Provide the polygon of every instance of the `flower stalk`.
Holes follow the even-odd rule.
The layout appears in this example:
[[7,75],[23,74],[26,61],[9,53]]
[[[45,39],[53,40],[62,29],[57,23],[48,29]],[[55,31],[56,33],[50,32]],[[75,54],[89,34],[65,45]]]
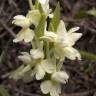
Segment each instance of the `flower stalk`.
[[[58,2],[56,9],[52,14],[52,9],[50,9],[49,4],[49,0],[36,0],[34,5],[33,5],[31,0],[28,0],[31,11],[30,9],[26,15],[27,16],[19,15],[15,16],[12,23],[20,27],[21,27],[21,29],[18,33],[16,37],[13,41],[14,43],[23,42],[28,43],[32,45],[32,47],[30,50],[30,52],[21,52],[21,53],[18,57],[22,62],[23,63],[16,71],[12,72],[11,73],[9,77],[14,79],[17,80],[21,79],[25,82],[31,82],[33,79],[40,80],[42,81],[40,85],[41,92],[44,94],[46,94],[52,96],[59,96],[60,93],[61,95],[61,84],[66,84],[68,81],[69,76],[68,73],[64,70],[62,70],[64,60],[67,58],[71,60],[75,60],[76,59],[81,60],[81,57],[79,51],[74,48],[73,47],[76,42],[82,35],[81,33],[77,33],[75,32],[79,30],[79,27],[74,27],[67,31],[63,20],[60,20],[60,6]],[[34,24],[35,28],[31,28],[30,26]],[[49,22],[47,18],[51,19],[50,20],[50,22]]]
[[28,0],[29,6],[32,11],[34,8],[32,1],[33,0]]

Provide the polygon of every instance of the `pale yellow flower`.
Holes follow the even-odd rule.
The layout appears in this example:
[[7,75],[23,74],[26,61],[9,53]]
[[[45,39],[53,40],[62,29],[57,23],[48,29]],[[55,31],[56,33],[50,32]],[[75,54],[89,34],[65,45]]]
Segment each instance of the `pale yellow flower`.
[[27,43],[32,41],[34,37],[34,31],[29,28],[25,29],[23,27],[19,33],[18,33],[16,37],[16,38],[12,41],[16,43],[24,40],[24,42],[26,42]]
[[43,79],[46,73],[50,74],[54,72],[56,68],[56,65],[51,63],[51,61],[46,59],[44,59],[44,54],[42,50],[38,49],[32,49],[30,52],[30,54],[26,52],[23,52],[21,56],[19,56],[19,58],[22,62],[23,61],[24,64],[29,65],[30,65],[30,69],[32,66],[33,70],[31,74],[30,72],[31,75],[29,76],[32,77],[35,75],[36,79],[38,80]]
[[59,96],[60,93],[61,95],[61,85],[59,83],[51,81],[52,80],[47,80],[43,82],[42,82],[40,86],[41,90],[43,94],[47,94],[50,93],[50,96]]
[[21,27],[26,28],[30,27],[31,24],[33,24],[37,26],[37,25],[39,22],[41,16],[39,11],[37,10],[32,10],[31,12],[30,10],[26,16],[20,15],[15,16],[13,19],[12,23],[16,25]]
[[60,72],[56,72],[52,74],[51,79],[52,80],[47,80],[41,83],[40,87],[42,92],[45,94],[51,93],[49,94],[52,96],[59,96],[59,95],[61,92],[61,83],[64,83],[65,84],[68,80],[69,77],[67,73],[62,71],[58,71]]
[[[78,51],[72,47],[75,43],[82,35],[81,33],[75,33],[75,31],[79,30],[79,27],[77,27],[71,28],[67,33],[67,30],[66,29],[63,21],[60,21],[60,23],[58,27],[57,32],[53,32],[45,31],[44,36],[41,37],[41,38],[46,40],[46,39],[50,42],[54,42],[54,47],[55,55],[58,59],[59,57],[62,58],[66,57],[72,60],[77,59],[75,58],[81,59],[81,57]],[[69,55],[70,53],[70,57]]]
[[56,67],[54,63],[53,65],[50,60],[44,59],[44,54],[42,50],[38,49],[33,49],[29,52],[31,53],[31,57],[35,60],[37,60],[36,64],[34,65],[35,69],[34,67],[34,72],[36,75],[36,79],[39,80],[44,78],[46,72],[47,73],[52,74],[50,73],[54,72],[54,71]]
[[26,18],[28,18],[30,20],[31,24],[35,25],[36,26],[37,26],[40,20],[41,15],[39,11],[40,10],[31,10],[31,12],[30,10],[26,16]]
[[42,60],[42,61],[37,63],[35,67],[35,70],[34,70],[36,74],[36,79],[38,80],[43,79],[46,73],[50,74],[53,73],[56,67],[55,68],[55,64],[53,64],[48,60]]
[[32,59],[36,61],[35,65],[34,66],[34,70],[33,68],[35,75],[36,73],[36,79],[39,80],[44,78],[46,72],[47,73],[52,74],[50,73],[54,72],[55,68],[56,68],[55,64],[52,64],[49,60],[45,59],[44,58],[44,54],[42,50],[38,49],[33,49],[30,51],[31,57],[34,58]]
[[73,46],[78,39],[80,39],[80,38],[82,35],[82,33],[74,33],[79,30],[79,27],[77,27],[71,28],[68,32],[66,29],[64,22],[61,20],[56,33],[58,36],[57,42],[59,45],[60,43],[62,47],[69,46]]
[[30,10],[26,16],[20,15],[15,16],[13,19],[14,19],[12,23],[18,26],[22,27],[21,31],[18,33],[16,37],[13,41],[15,42],[19,42],[23,40],[27,43],[32,41],[34,37],[34,31],[33,30],[29,28],[32,24],[36,26],[38,25],[39,21],[41,16],[39,11],[37,10],[32,10],[31,12]]
[[63,21],[61,21],[57,30],[57,33],[56,33],[58,36],[58,38],[55,44],[55,49],[57,53],[57,54],[61,51],[58,51],[58,47],[57,47],[58,45],[60,49],[63,54],[61,55],[64,57],[66,57],[72,60],[75,60],[77,57],[80,61],[81,59],[81,57],[79,51],[78,53],[78,49],[77,51],[76,49],[72,47],[78,39],[81,39],[79,38],[83,35],[80,33],[75,33],[75,31],[79,30],[79,27],[77,27],[71,28],[67,33],[67,30],[66,29]]

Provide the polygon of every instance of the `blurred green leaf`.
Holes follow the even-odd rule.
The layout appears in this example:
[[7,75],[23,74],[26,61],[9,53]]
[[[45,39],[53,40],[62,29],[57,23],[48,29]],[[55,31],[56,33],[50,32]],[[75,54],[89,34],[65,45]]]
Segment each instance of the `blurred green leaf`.
[[56,32],[60,21],[60,4],[58,3],[54,12],[54,15],[49,25],[49,26],[48,30],[51,31]]
[[74,18],[76,19],[80,19],[83,18],[88,15],[85,10],[79,10],[75,16]]
[[86,59],[92,61],[96,61],[96,55],[93,54],[85,51],[80,51],[81,56]]
[[42,13],[40,21],[36,29],[35,30],[36,37],[38,38],[44,35],[44,31],[45,27],[46,16],[43,14]]
[[92,69],[92,64],[84,64],[84,71],[86,72],[90,72]]
[[39,4],[38,0],[35,0],[35,9],[38,9],[39,8]]
[[4,87],[5,86],[0,86],[0,96],[10,96],[8,92]]
[[96,9],[94,8],[88,11],[87,12],[88,14],[96,17]]
[[39,0],[36,0],[35,3],[35,9],[37,9],[41,12],[39,13],[44,13],[41,5],[38,1]]

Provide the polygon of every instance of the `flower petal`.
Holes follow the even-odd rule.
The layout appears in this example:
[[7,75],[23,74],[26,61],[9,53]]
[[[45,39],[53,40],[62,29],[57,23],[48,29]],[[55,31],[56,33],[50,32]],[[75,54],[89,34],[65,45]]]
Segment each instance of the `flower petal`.
[[67,82],[69,77],[67,73],[63,71],[59,71],[52,74],[52,80],[60,83],[66,83]]
[[38,24],[41,16],[39,11],[37,10],[31,10],[33,11],[29,11],[26,17],[30,20],[31,24],[34,24],[36,27]]
[[22,28],[20,32],[18,33],[16,37],[16,38],[12,41],[16,43],[22,41],[23,40],[27,43],[32,41],[34,37],[34,33],[33,30],[32,30],[28,28],[27,29],[23,28]]
[[57,34],[60,36],[64,36],[63,37],[65,36],[67,32],[64,22],[61,20],[57,30]]
[[32,59],[31,61],[31,57],[30,54],[26,52],[22,52],[21,54],[23,54],[17,57],[22,61],[23,61],[23,63],[27,64],[31,63]]
[[79,52],[77,52],[79,51],[71,47],[66,47],[65,49],[64,47],[64,52],[65,56],[71,60],[75,60],[76,58],[80,60],[81,60],[81,56]]
[[79,27],[75,27],[71,28],[68,32],[68,33],[72,33],[77,31],[81,28]]
[[36,79],[39,80],[43,79],[45,75],[45,72],[40,64],[39,63],[36,67]]
[[26,28],[30,26],[30,20],[24,16],[22,15],[18,15],[13,18],[14,20],[11,22],[14,24],[21,27]]
[[56,86],[57,93],[60,94],[61,94],[61,84],[58,83]]
[[25,32],[24,35],[24,41],[27,43],[32,41],[34,37],[34,31],[28,28]]
[[[53,84],[53,85],[50,91],[50,95],[53,96],[59,96],[59,95],[61,92],[60,93],[61,89],[58,85],[57,87],[57,84]],[[59,90],[59,88],[60,88],[60,89]]]
[[17,35],[15,39],[13,39],[13,42],[17,43],[18,42],[22,41],[24,38],[24,34],[22,28],[21,30]]
[[54,48],[54,54],[55,58],[59,59],[64,61],[65,58],[63,49],[59,44],[59,47],[57,43]]
[[56,69],[56,65],[51,63],[49,60],[43,60],[41,65],[42,67],[45,71],[46,72],[50,74],[51,73],[55,71]]
[[69,39],[70,37],[73,43],[74,41],[74,44],[72,45],[74,45],[76,41],[80,39],[82,35],[82,33],[69,33]]
[[26,17],[22,15],[17,15],[16,17],[15,15],[13,19],[22,20],[26,19]]
[[44,54],[42,50],[38,49],[32,49],[30,52],[32,58],[35,59],[41,59],[39,58],[43,59],[44,58]]
[[42,39],[49,40],[51,42],[56,42],[57,38],[57,36],[54,32],[50,32],[46,31],[44,36],[40,37]]
[[52,82],[49,80],[42,82],[40,86],[40,88],[43,94],[48,94],[50,91],[52,87]]

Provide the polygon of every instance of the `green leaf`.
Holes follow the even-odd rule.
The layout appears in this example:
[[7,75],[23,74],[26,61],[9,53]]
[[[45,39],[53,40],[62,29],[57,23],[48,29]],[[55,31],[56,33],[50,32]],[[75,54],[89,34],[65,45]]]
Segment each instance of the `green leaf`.
[[0,86],[0,96],[10,96],[8,92],[4,87],[5,86]]
[[36,0],[35,3],[35,9],[37,9],[41,12],[39,13],[44,13],[41,5],[38,1],[39,0]]
[[81,56],[86,59],[92,61],[96,61],[96,55],[85,51],[80,51]]
[[85,10],[79,10],[75,16],[74,18],[77,20],[85,17],[88,16],[88,15]]
[[35,9],[38,9],[39,8],[39,4],[38,0],[35,0]]
[[51,31],[56,32],[60,21],[60,4],[58,3],[56,8],[54,12],[54,15],[49,25],[49,26],[48,30]]
[[43,14],[42,13],[41,18],[37,27],[35,30],[36,37],[38,38],[44,35],[44,31],[45,27],[46,16]]
[[88,14],[96,17],[96,9],[94,8],[88,11],[87,12]]

